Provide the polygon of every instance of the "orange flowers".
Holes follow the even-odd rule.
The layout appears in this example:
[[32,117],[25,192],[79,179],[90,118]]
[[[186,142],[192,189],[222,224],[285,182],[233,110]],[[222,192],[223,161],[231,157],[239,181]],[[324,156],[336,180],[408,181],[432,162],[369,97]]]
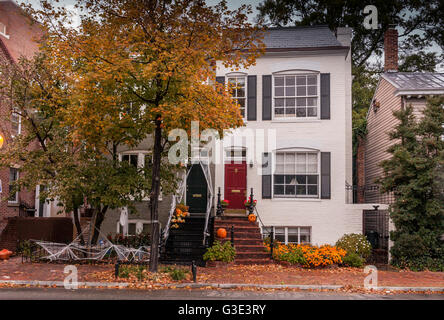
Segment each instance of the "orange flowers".
[[[275,241],[275,245],[273,249],[273,259],[280,261],[287,261],[293,264],[295,260],[304,267],[308,268],[325,267],[334,264],[342,264],[342,258],[346,255],[346,251],[337,247],[328,245],[314,246],[307,244],[290,244],[286,245]],[[265,247],[268,252],[270,251],[270,243],[264,243]]]

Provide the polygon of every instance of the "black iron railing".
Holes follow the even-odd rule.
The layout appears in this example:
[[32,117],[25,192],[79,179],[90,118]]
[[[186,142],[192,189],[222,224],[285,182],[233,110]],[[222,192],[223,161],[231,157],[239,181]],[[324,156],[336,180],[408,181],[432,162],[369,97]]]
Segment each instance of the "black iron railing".
[[388,204],[392,204],[395,200],[396,192],[382,192],[381,186],[377,184],[355,185],[350,185],[346,184],[345,188],[348,193],[348,203],[369,203]]

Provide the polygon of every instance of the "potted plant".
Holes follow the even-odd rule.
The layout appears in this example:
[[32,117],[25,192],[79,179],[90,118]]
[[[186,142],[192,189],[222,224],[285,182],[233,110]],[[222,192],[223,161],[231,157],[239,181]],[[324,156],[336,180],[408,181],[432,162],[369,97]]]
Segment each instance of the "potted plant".
[[212,247],[208,248],[203,257],[204,261],[207,261],[206,266],[211,267],[225,266],[233,262],[236,254],[236,250],[232,245],[230,241],[227,241],[222,244],[221,242],[216,240]]
[[229,200],[224,200],[226,199],[222,200],[221,201],[221,206],[225,208],[226,207],[229,205]]
[[171,228],[177,229],[178,227],[179,229],[179,223],[184,223],[185,221],[185,217],[187,217],[189,216],[189,212],[188,211],[189,207],[183,204],[177,204],[173,216],[171,220]]
[[251,201],[251,197],[249,197],[247,201],[246,199],[244,202],[245,207],[255,207],[257,203],[257,200],[255,200]]

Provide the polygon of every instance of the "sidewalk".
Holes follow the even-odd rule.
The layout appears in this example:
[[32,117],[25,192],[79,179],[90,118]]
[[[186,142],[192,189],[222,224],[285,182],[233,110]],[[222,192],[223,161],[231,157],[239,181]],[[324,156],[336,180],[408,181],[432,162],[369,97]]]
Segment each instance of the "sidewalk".
[[[144,280],[140,281],[134,276],[122,279],[114,279],[114,265],[77,265],[79,282],[108,283],[118,283],[122,286],[143,289],[180,288],[202,288],[230,289],[235,288],[273,290],[287,290],[291,289],[300,290],[364,290],[364,280],[367,275],[360,269],[352,268],[318,269],[313,270],[275,265],[232,266],[213,268],[207,268],[197,267],[197,283],[192,283],[191,271],[187,274],[187,278],[182,281],[174,281],[165,273],[152,274],[144,271]],[[10,286],[15,284],[32,285],[32,282],[16,282],[17,280],[24,281],[53,281],[48,286],[58,285],[62,287],[65,276],[64,271],[65,264],[21,263],[19,256],[6,261],[0,262],[0,286]],[[397,290],[412,291],[416,290],[423,291],[430,289],[437,291],[444,291],[444,273],[436,272],[378,271],[378,285],[380,290],[392,291]]]

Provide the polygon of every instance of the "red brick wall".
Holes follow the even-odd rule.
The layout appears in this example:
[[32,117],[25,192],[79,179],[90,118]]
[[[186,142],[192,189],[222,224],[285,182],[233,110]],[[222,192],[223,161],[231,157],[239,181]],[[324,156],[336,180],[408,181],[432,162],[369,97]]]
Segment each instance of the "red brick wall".
[[394,27],[387,30],[384,35],[384,56],[385,62],[384,67],[384,71],[398,71],[398,32]]
[[[31,57],[38,49],[37,39],[41,37],[42,31],[37,23],[32,23],[32,21],[24,15],[22,10],[12,1],[0,1],[0,23],[6,26],[6,32],[10,39],[0,34],[0,39],[2,43],[2,50],[6,50],[12,59],[17,62],[21,56]],[[6,225],[8,218],[19,215],[19,209],[18,204],[9,204],[7,200],[9,196],[9,168],[0,168],[0,178],[2,186],[2,192],[0,196],[0,234]],[[0,133],[5,138],[4,146],[10,141],[11,129],[11,123],[7,120],[10,116],[10,106],[5,99],[0,99],[4,103],[0,103]],[[28,191],[19,191],[18,203],[23,202],[27,204],[27,206],[34,207],[35,203],[35,190]],[[0,54],[5,53],[0,50]]]

